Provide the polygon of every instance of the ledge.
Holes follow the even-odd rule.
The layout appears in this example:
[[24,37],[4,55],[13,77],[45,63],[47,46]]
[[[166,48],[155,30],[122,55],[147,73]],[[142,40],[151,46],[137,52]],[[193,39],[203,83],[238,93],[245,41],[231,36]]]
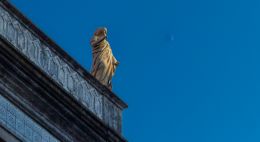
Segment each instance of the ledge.
[[4,128],[0,126],[0,142],[23,142],[20,140],[12,134],[9,132],[7,132],[9,131]]
[[[27,58],[22,55],[7,41],[0,38],[0,95],[7,99],[15,106],[38,125],[46,129],[49,133],[62,142],[85,142],[85,140],[99,142],[127,142],[121,135],[121,133],[110,127],[103,121],[102,121],[94,114],[83,105],[79,103],[75,98],[57,84],[36,66],[33,65]],[[17,117],[17,119],[24,119],[25,117]]]

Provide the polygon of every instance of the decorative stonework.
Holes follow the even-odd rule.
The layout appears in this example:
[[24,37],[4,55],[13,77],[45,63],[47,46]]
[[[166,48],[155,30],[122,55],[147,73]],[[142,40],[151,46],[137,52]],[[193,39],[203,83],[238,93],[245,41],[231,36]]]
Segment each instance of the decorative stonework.
[[121,109],[112,102],[105,96],[101,94],[83,78],[81,74],[76,71],[64,60],[60,57],[54,52],[53,53],[52,47],[45,42],[40,40],[40,38],[24,24],[11,14],[2,6],[0,1],[0,35],[12,44],[18,51],[24,55],[31,61],[40,68],[71,95],[88,109],[94,113],[98,117],[111,127],[116,130],[120,132],[121,126]]
[[43,128],[36,123],[30,118],[21,111],[6,99],[0,94],[0,124],[5,127],[25,142],[59,142],[59,140],[57,139],[48,132]]

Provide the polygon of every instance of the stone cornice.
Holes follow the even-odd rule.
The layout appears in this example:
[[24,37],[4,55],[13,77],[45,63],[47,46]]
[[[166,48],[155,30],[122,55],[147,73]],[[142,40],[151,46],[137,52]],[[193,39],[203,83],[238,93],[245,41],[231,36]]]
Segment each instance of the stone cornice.
[[36,66],[17,51],[13,47],[9,42],[0,38],[0,48],[1,46],[0,55],[0,94],[12,102],[16,107],[24,112],[38,124],[43,127],[54,136],[61,141],[66,142],[70,142],[74,141],[79,142],[84,142],[87,140],[105,142],[126,142],[126,140],[122,137],[120,133],[109,127],[109,125],[102,121],[82,104],[78,103],[78,101],[66,91],[57,84]]

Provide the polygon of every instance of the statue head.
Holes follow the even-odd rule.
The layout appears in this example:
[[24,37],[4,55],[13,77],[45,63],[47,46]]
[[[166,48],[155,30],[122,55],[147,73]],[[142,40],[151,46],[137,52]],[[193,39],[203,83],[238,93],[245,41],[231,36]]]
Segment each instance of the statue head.
[[95,46],[99,43],[104,40],[106,40],[107,36],[107,28],[103,27],[102,28],[98,28],[95,32],[90,42],[92,46]]
[[106,37],[107,35],[107,28],[103,27],[100,28],[99,28],[95,31],[94,35],[99,37],[104,36]]

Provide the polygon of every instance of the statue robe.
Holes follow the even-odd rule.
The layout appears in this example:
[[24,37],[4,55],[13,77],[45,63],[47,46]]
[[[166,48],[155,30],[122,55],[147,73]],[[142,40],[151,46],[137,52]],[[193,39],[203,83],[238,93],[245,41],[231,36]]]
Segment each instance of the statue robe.
[[92,42],[96,43],[94,44],[92,44],[92,54],[93,58],[92,65],[92,69],[91,74],[104,85],[108,87],[110,89],[112,89],[112,82],[111,84],[112,76],[114,75],[117,65],[119,64],[115,57],[113,56],[111,48],[108,42],[105,38],[100,41],[98,41],[98,37],[93,37]]

